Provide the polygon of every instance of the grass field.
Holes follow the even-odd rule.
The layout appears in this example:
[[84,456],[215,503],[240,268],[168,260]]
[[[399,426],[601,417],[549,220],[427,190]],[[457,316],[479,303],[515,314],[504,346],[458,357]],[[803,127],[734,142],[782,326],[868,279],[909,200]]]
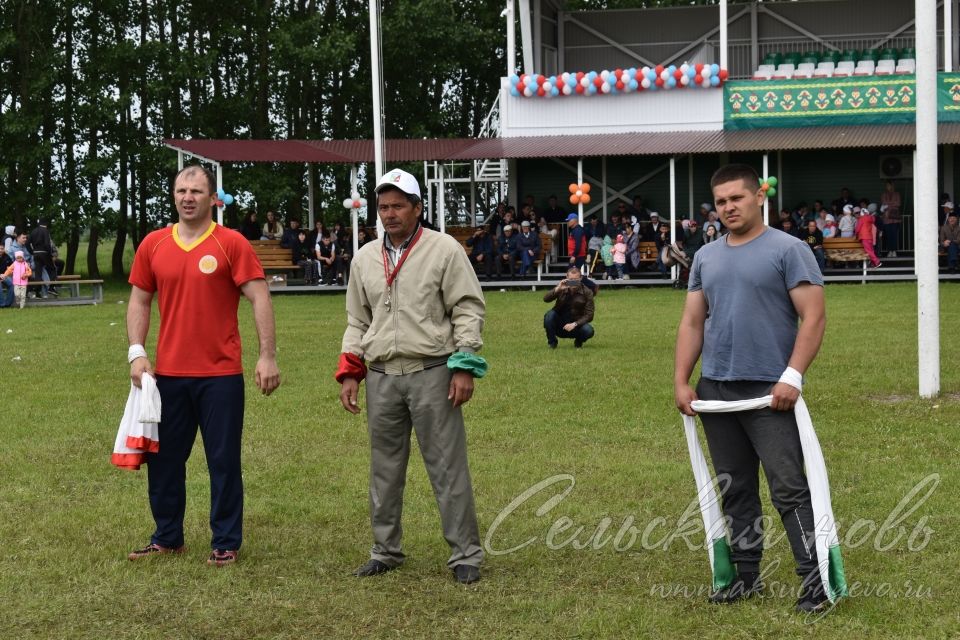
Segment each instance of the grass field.
[[[797,584],[787,543],[776,518],[766,561],[769,596],[731,607],[710,606],[699,591],[710,581],[705,552],[686,545],[703,541],[697,512],[682,520],[695,492],[681,425],[672,397],[672,344],[684,294],[665,289],[606,291],[598,297],[597,337],[579,352],[566,340],[556,352],[547,350],[540,326],[543,293],[490,291],[484,353],[492,366],[465,410],[481,534],[496,552],[534,541],[513,553],[488,555],[481,583],[465,589],[452,583],[435,503],[418,453],[413,453],[406,493],[405,542],[408,562],[400,571],[361,581],[348,574],[366,559],[370,543],[366,494],[368,453],[365,422],[340,410],[333,376],[344,320],[342,295],[275,297],[283,387],[270,399],[257,395],[249,378],[244,446],[246,497],[245,540],[240,564],[220,570],[207,568],[209,495],[202,448],[196,447],[188,470],[187,555],[130,564],[125,552],[146,542],[152,530],[143,472],[123,472],[109,466],[109,456],[127,392],[124,287],[108,286],[104,305],[79,308],[32,308],[0,312],[0,382],[5,400],[0,439],[0,637],[5,638],[605,638],[920,638],[954,638],[959,631],[957,576],[960,520],[957,514],[960,396],[960,286],[942,286],[942,397],[931,401],[916,398],[916,288],[910,283],[827,287],[828,333],[805,390],[827,460],[853,596],[815,624],[791,612]],[[545,513],[536,510],[571,484],[561,478],[493,525],[510,502],[538,483],[563,474],[573,477],[573,490]],[[930,473],[940,475],[927,500],[911,499],[912,512],[895,516],[897,503]],[[240,307],[249,371],[257,355],[248,304]],[[641,534],[610,539],[632,524]]]

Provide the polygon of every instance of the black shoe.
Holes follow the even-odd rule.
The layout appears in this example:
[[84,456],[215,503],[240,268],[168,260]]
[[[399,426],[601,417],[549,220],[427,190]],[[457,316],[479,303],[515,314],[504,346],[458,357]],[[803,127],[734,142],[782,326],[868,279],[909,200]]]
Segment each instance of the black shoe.
[[379,575],[395,569],[395,566],[390,566],[376,559],[372,559],[353,572],[353,575],[357,577],[367,577]]
[[457,583],[462,584],[472,584],[478,582],[480,579],[480,571],[478,567],[464,564],[460,564],[455,566],[453,569],[454,577]]
[[550,349],[557,349],[558,345],[558,343],[556,342],[550,342],[549,341],[548,346]]
[[763,589],[763,585],[759,578],[759,573],[753,572],[739,573],[734,581],[729,587],[720,590],[710,595],[709,602],[716,604],[731,604],[758,594],[762,593]]
[[825,611],[830,605],[829,599],[824,592],[821,584],[814,587],[806,587],[802,593],[796,604],[796,610],[800,613],[819,613]]
[[577,340],[574,341],[574,346],[577,350],[578,349],[582,348],[583,343],[581,341]]

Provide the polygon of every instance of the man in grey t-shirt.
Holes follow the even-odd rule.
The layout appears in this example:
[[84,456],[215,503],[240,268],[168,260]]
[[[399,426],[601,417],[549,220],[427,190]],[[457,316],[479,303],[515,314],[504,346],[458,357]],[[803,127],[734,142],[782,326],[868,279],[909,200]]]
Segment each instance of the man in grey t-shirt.
[[[819,577],[810,494],[793,410],[800,393],[802,375],[818,353],[825,327],[823,279],[813,255],[801,240],[763,224],[762,205],[765,197],[755,171],[747,165],[729,165],[718,169],[711,181],[717,211],[730,234],[698,251],[691,268],[687,299],[677,337],[674,384],[676,405],[686,415],[695,415],[690,403],[696,399],[730,401],[773,395],[770,409],[701,415],[715,472],[731,480],[722,497],[724,515],[730,524],[731,560],[737,565],[737,578],[730,586],[711,595],[713,603],[732,603],[763,591],[759,575],[763,538],[758,476],[761,462],[769,484],[772,501],[781,516],[803,586],[797,606],[802,612],[820,610],[828,601]],[[695,391],[688,382],[698,359],[702,359],[702,375]]]

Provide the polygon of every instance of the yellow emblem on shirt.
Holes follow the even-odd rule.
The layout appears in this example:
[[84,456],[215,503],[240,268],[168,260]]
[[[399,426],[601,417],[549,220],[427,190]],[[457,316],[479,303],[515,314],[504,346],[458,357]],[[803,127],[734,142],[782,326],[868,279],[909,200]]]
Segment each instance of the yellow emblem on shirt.
[[205,274],[211,274],[215,272],[218,266],[218,262],[215,256],[207,254],[201,258],[198,265],[201,272]]

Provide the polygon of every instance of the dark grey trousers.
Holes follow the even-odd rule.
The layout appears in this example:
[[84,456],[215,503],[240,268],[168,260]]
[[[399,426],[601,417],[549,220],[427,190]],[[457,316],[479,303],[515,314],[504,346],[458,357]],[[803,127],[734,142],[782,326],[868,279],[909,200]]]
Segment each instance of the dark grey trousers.
[[483,558],[468,466],[465,430],[461,408],[454,408],[447,398],[452,372],[443,364],[421,371],[403,375],[389,375],[371,370],[367,377],[367,403],[368,427],[371,443],[371,462],[369,499],[374,542],[370,557],[391,566],[401,565],[405,557],[401,549],[403,496],[410,446],[411,429],[415,430],[418,443],[440,512],[443,534],[452,551],[447,565],[452,568],[460,564],[479,566]]
[[[739,571],[759,571],[763,541],[762,514],[759,493],[759,464],[763,465],[773,504],[780,516],[796,562],[798,575],[804,578],[817,570],[814,523],[808,482],[804,472],[803,459],[797,424],[793,413],[766,409],[729,413],[700,413],[714,469],[718,477],[729,475],[731,483],[722,496],[722,509],[730,525],[732,561],[736,563]],[[767,395],[774,384],[766,381],[740,381],[724,382],[701,378],[695,391],[701,400],[743,400]]]

